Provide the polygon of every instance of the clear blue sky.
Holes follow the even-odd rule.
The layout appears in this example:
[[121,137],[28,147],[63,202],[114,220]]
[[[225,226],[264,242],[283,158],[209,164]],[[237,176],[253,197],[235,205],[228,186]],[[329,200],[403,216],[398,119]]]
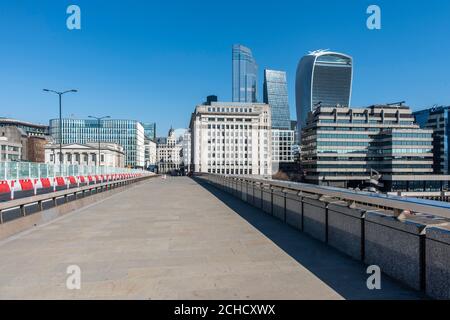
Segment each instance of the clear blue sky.
[[[294,75],[299,58],[309,51],[317,49],[330,49],[351,54],[354,59],[354,80],[352,106],[359,106],[404,100],[415,109],[435,104],[450,104],[450,2],[443,0],[412,1],[398,0],[248,1],[226,0],[193,1],[187,0],[164,1],[34,0],[3,0],[0,5],[0,115],[44,123],[58,115],[57,97],[41,92],[44,87],[59,90],[75,88],[81,92],[64,97],[64,115],[84,118],[89,115],[109,115],[114,118],[125,118],[158,122],[158,135],[165,135],[170,126],[187,128],[193,107],[210,94],[217,94],[222,101],[231,101],[231,47],[233,43],[241,43],[251,48],[259,65],[259,96],[262,96],[263,68],[287,70],[291,113],[295,117]],[[71,4],[78,4],[82,11],[82,31],[69,31],[66,27],[66,7]],[[382,31],[371,31],[366,28],[366,8],[371,4],[378,4],[382,10]]]

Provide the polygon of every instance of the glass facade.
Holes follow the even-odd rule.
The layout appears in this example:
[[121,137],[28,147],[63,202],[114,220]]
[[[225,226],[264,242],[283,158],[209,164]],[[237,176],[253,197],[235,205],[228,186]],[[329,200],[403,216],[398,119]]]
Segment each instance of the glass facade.
[[302,131],[301,127],[305,126],[308,114],[320,105],[330,107],[334,107],[338,105],[345,107],[349,107],[350,103],[352,83],[352,70],[353,62],[350,56],[339,53],[324,51],[315,51],[303,57],[298,65],[296,77],[296,100],[297,118],[300,134]]
[[141,123],[144,129],[144,133],[147,138],[153,141],[157,140],[156,139],[156,123]]
[[434,163],[433,167],[435,173],[449,175],[450,173],[450,159],[449,154],[450,144],[450,106],[445,107],[435,107],[419,111],[414,113],[415,118],[418,124],[423,128],[433,130],[433,145]]
[[376,186],[385,191],[391,191],[384,183],[388,181],[406,181],[409,177],[423,176],[424,181],[427,176],[433,173],[433,146],[432,129],[422,129],[415,123],[411,110],[406,106],[375,105],[367,108],[329,107],[319,107],[310,113],[302,134],[302,149],[301,160],[307,181],[320,184],[347,187],[358,187],[367,185]]
[[266,70],[264,72],[264,80],[263,95],[264,103],[269,104],[271,108],[272,128],[277,129],[290,129],[290,115],[289,110],[287,88],[286,74],[284,71]]
[[250,49],[241,45],[233,45],[232,52],[232,102],[251,102],[253,103],[257,101],[257,77],[258,67]]
[[[144,128],[140,122],[132,120],[126,120],[106,119],[100,121],[100,127],[97,120],[62,119],[62,144],[69,144],[74,143],[83,144],[91,142],[109,142],[116,143],[123,146],[125,154],[125,165],[132,167],[143,167],[145,154],[144,139]],[[56,143],[59,143],[59,119],[52,119],[50,122],[50,135],[54,138]]]

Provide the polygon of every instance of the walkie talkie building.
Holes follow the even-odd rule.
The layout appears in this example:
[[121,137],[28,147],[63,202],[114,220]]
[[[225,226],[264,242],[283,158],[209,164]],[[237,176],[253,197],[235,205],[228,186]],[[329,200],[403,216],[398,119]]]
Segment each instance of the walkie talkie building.
[[349,108],[352,88],[352,68],[353,66],[352,57],[341,53],[332,52],[324,50],[318,50],[310,53],[302,58],[298,65],[296,76],[296,104],[299,135],[306,122],[309,112],[314,110],[318,106],[334,107],[338,105]]

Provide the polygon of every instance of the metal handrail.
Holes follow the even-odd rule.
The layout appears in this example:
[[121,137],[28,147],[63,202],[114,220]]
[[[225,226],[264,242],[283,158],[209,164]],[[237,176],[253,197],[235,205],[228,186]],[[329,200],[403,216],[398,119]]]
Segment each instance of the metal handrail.
[[416,198],[410,198],[391,195],[371,193],[369,192],[357,191],[334,187],[320,186],[311,184],[291,182],[287,182],[269,179],[265,179],[239,176],[226,176],[215,174],[205,173],[204,176],[219,177],[225,179],[233,179],[245,181],[252,183],[258,183],[293,190],[299,192],[303,192],[336,198],[345,201],[350,201],[358,203],[372,205],[393,210],[397,212],[408,211],[412,213],[423,213],[437,216],[445,218],[450,218],[450,203]]

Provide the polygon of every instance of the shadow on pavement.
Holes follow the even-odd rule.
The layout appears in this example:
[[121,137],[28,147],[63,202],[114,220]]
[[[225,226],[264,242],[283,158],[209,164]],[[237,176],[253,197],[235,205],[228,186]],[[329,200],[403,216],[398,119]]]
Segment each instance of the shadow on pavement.
[[216,197],[277,245],[280,248],[344,298],[353,300],[368,299],[422,299],[426,297],[421,293],[402,285],[383,274],[381,281],[382,290],[369,290],[365,284],[369,276],[366,272],[366,265],[345,255],[323,243],[308,236],[277,219],[221,190],[198,179],[194,179],[197,183]]

